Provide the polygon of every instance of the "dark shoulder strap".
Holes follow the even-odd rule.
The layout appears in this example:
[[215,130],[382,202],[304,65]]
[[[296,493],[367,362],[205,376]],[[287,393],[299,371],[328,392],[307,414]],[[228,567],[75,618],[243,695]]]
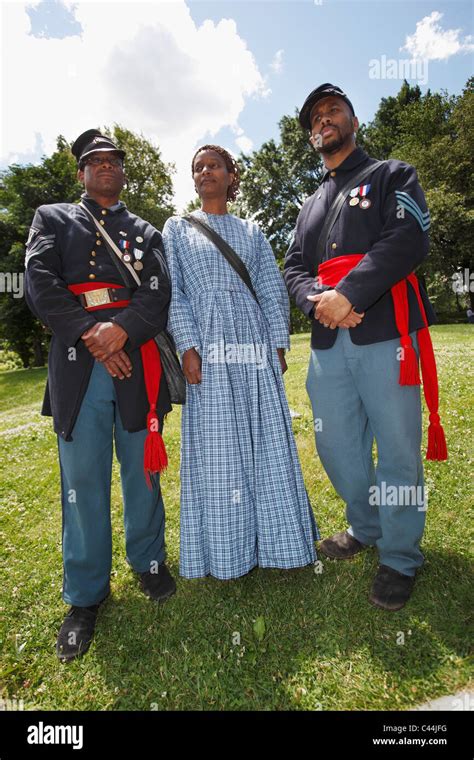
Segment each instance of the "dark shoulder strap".
[[359,172],[351,177],[351,179],[345,184],[337,195],[328,211],[324,225],[319,236],[316,248],[316,261],[321,262],[324,257],[328,237],[341,211],[348,194],[353,188],[361,184],[364,179],[384,163],[384,161],[378,161],[367,166]]
[[241,278],[250,291],[256,301],[258,301],[255,291],[253,287],[249,273],[243,261],[234,250],[219,234],[203,221],[192,215],[183,215],[183,218],[190,223],[210,240],[218,249]]
[[134,277],[135,283],[131,279],[126,268],[120,259],[120,253],[112,249],[102,227],[97,222],[94,216],[84,203],[81,201],[79,205],[87,214],[91,219],[101,234],[106,249],[121,278],[127,287],[133,289],[137,285],[134,283],[140,284],[139,277],[138,280]]

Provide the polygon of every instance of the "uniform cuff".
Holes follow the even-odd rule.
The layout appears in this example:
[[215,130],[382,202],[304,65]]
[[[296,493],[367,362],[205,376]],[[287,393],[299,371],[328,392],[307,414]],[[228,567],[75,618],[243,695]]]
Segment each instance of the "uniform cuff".
[[306,316],[311,318],[313,316],[313,312],[315,305],[315,303],[311,301],[307,300],[306,300],[304,309],[302,307],[302,311]]
[[[87,330],[96,325],[97,322],[95,318],[84,310],[84,314],[77,317],[67,319],[62,315],[58,315],[57,320],[49,314],[48,319],[48,325],[52,331],[67,347],[71,347],[75,346]],[[56,327],[56,320],[58,323]]]
[[152,324],[145,321],[130,309],[123,309],[120,313],[113,317],[111,321],[115,322],[125,330],[127,334],[132,347],[136,348],[151,339],[161,331],[166,325],[166,319],[161,327],[159,324]]
[[341,284],[338,284],[335,288],[336,292],[340,293],[348,299],[352,306],[356,311],[360,313],[366,309],[361,306],[362,305],[357,303],[357,288],[352,287],[348,284],[341,281]]

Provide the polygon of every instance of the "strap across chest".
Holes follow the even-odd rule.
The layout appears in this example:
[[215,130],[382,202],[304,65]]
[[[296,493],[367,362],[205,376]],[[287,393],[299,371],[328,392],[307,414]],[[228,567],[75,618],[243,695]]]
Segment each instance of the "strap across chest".
[[[318,239],[316,247],[316,259],[319,263],[324,260],[326,248],[329,236],[349,194],[352,189],[360,184],[365,179],[382,165],[385,161],[378,161],[365,167],[350,178],[337,194],[329,209]],[[323,187],[321,185],[317,192]]]

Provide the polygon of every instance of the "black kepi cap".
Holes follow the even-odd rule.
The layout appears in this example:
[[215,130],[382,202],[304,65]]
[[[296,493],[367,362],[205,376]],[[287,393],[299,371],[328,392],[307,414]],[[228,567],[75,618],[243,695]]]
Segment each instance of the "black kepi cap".
[[108,137],[104,135],[97,129],[89,129],[79,136],[72,145],[71,150],[79,165],[88,155],[97,152],[113,151],[117,153],[123,160],[126,154],[124,150],[119,149],[113,141]]
[[320,100],[329,96],[337,96],[343,99],[351,109],[353,116],[355,115],[354,109],[352,103],[342,89],[329,83],[325,83],[313,90],[306,99],[299,113],[299,121],[303,129],[311,130],[311,126],[310,117],[313,106]]

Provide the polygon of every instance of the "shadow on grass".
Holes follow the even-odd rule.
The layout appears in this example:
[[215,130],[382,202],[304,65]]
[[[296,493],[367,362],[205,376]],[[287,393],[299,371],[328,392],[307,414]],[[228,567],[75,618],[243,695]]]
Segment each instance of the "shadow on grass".
[[[373,607],[367,597],[377,565],[375,552],[370,551],[350,562],[325,561],[323,574],[316,574],[311,566],[297,571],[257,570],[240,580],[222,583],[211,578],[193,581],[179,580],[178,594],[162,606],[143,598],[136,585],[128,583],[119,595],[111,598],[101,615],[92,655],[110,691],[117,695],[113,709],[378,709],[391,706],[381,699],[394,699],[397,691],[405,695],[406,707],[424,700],[423,683],[436,685],[436,674],[446,663],[468,655],[467,614],[468,591],[472,580],[472,568],[462,559],[452,554],[426,551],[426,564],[419,574],[412,599],[404,609],[392,614]],[[254,620],[261,615],[265,621],[265,632],[260,641],[254,632]]]

